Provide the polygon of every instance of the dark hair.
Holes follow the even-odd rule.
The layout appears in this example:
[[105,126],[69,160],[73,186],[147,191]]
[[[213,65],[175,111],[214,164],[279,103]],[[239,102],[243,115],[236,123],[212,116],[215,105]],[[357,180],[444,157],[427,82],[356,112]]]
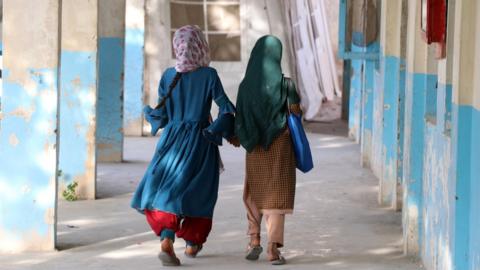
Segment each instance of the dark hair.
[[164,96],[157,106],[156,105],[155,109],[159,109],[165,106],[167,100],[171,97],[173,90],[177,84],[181,77],[182,73],[178,72],[176,72],[176,74],[171,84],[170,84],[168,92],[166,96]]

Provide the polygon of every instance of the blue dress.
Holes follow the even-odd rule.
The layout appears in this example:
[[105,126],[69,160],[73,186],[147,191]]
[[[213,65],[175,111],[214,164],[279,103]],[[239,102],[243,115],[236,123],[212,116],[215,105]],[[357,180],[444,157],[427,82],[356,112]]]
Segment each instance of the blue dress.
[[[146,120],[152,125],[152,135],[155,135],[160,128],[164,129],[150,164],[132,199],[131,206],[139,211],[150,210],[158,210],[182,216],[212,218],[218,193],[220,158],[218,146],[222,144],[222,137],[229,138],[234,134],[234,116],[235,108],[226,95],[216,70],[209,67],[203,67],[194,71],[183,73],[165,107],[158,109],[153,109],[148,106],[144,109]],[[159,84],[159,94],[160,98],[166,95],[169,87],[176,73],[175,68],[169,68],[164,73]],[[213,123],[209,120],[212,100],[219,106],[219,116]]]

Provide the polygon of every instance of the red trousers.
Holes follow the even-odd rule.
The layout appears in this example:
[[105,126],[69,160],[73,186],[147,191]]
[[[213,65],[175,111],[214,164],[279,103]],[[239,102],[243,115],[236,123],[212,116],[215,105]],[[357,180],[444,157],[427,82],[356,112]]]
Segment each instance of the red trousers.
[[208,218],[188,217],[180,217],[174,214],[155,210],[145,210],[145,215],[150,226],[157,236],[159,236],[163,230],[168,229],[176,233],[176,236],[194,244],[201,244],[205,243],[212,227],[212,219]]

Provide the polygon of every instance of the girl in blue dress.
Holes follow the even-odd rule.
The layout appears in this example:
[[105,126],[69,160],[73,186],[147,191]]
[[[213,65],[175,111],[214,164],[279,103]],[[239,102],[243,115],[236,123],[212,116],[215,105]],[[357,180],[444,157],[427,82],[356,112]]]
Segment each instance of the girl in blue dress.
[[[185,239],[187,244],[185,254],[194,258],[205,243],[212,226],[212,218],[217,197],[219,182],[219,171],[221,164],[218,146],[222,144],[222,137],[229,139],[233,136],[235,108],[225,93],[216,70],[208,66],[210,62],[208,45],[202,32],[197,26],[185,26],[174,32],[173,45],[177,62],[175,67],[169,68],[164,72],[159,85],[159,105],[154,109],[148,106],[144,109],[146,120],[151,124],[153,136],[162,127],[163,131],[152,160],[132,199],[131,206],[144,214],[152,229],[161,238],[161,250],[158,256],[164,265],[181,265],[174,252],[173,245],[176,236]],[[212,124],[210,116],[212,100],[219,106],[219,117]]]

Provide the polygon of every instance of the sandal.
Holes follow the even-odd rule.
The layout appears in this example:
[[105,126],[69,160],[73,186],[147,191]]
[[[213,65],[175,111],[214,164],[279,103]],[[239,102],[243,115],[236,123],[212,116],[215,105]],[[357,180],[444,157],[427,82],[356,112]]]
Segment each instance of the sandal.
[[[196,245],[194,245],[186,244],[185,253],[184,251],[185,256],[189,257],[190,258],[196,258],[197,254],[202,250],[203,246],[202,244]],[[195,249],[195,251],[191,252],[187,252],[187,250],[188,248]]]
[[163,266],[180,266],[180,261],[176,256],[163,251],[160,251],[158,255],[159,260],[161,261]]
[[286,264],[286,260],[285,259],[282,255],[278,254],[278,258],[270,261],[272,265],[282,265]]
[[[285,259],[281,254],[282,253],[278,250],[278,246],[280,246],[276,243],[269,243],[269,251],[268,249],[269,257],[270,257],[269,260],[270,261],[272,265],[282,265],[286,264],[286,260]],[[272,253],[276,253],[276,257],[272,258],[270,256],[274,254]]]
[[263,249],[260,245],[256,246],[254,246],[248,245],[247,252],[245,258],[248,260],[255,261],[253,260],[258,260],[260,255],[263,251]]

